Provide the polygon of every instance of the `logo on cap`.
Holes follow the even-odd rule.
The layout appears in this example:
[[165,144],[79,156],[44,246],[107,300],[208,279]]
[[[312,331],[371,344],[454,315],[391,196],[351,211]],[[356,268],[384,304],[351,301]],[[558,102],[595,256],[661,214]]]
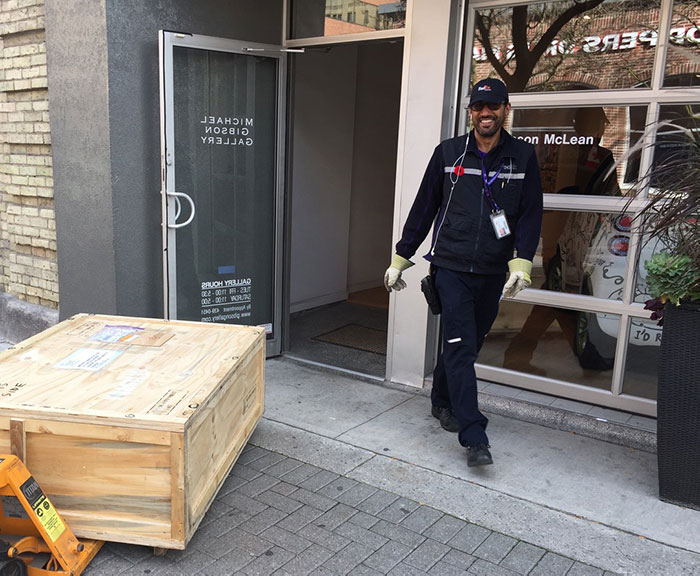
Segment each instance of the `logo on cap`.
[[491,91],[491,87],[488,85],[484,85],[477,88],[477,91]]

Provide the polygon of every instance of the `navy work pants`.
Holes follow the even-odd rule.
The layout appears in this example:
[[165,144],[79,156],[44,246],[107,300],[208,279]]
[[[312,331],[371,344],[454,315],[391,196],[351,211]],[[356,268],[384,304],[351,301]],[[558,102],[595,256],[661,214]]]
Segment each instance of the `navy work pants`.
[[433,405],[450,408],[460,423],[459,441],[464,447],[482,443],[489,444],[485,430],[489,420],[478,410],[477,385],[474,365],[486,335],[497,317],[500,298],[506,275],[482,275],[436,267],[435,282],[442,306],[442,349],[434,371],[431,398]]

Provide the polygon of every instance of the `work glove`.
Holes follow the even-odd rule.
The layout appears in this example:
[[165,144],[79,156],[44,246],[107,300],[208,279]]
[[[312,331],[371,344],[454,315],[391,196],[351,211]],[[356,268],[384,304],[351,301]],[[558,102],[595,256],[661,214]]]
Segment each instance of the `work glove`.
[[384,285],[389,293],[393,289],[398,291],[406,287],[405,281],[401,279],[402,271],[414,265],[413,263],[397,254],[394,254],[390,266],[386,271],[384,277]]
[[509,273],[509,277],[503,288],[502,296],[508,298],[513,298],[523,289],[531,285],[531,278],[532,262],[528,260],[520,258],[516,258],[508,261]]

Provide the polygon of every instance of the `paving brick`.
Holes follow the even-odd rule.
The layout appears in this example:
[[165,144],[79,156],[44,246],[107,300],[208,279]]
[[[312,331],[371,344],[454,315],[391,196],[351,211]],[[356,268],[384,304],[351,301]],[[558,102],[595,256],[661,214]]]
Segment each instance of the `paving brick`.
[[252,534],[259,534],[268,528],[274,525],[282,519],[287,517],[286,513],[274,508],[266,508],[265,510],[247,520],[240,525],[240,528]]
[[473,553],[473,555],[498,565],[514,547],[517,543],[517,540],[499,533],[493,532],[486,539]]
[[335,499],[340,502],[350,506],[356,506],[378,491],[377,489],[366,484],[362,483],[358,483],[350,489],[339,494]]
[[368,514],[377,515],[399,498],[396,495],[382,490],[379,490],[356,506],[358,509]]
[[320,494],[302,488],[298,488],[295,492],[291,493],[289,497],[303,503],[314,507],[325,512],[337,505],[337,502]]
[[343,477],[339,477],[318,490],[317,493],[338,501],[338,496],[349,490],[358,484],[358,482],[354,480]]
[[92,564],[82,573],[86,576],[103,576],[107,574],[119,574],[129,569],[134,566],[133,562],[119,555],[113,555],[106,560],[98,564]]
[[312,572],[311,572],[310,576],[336,576],[336,574],[322,566],[320,566]]
[[217,499],[228,505],[252,516],[257,514],[269,507],[265,504],[235,491]]
[[443,558],[441,562],[447,563],[453,565],[466,571],[476,560],[476,558],[472,556],[461,551],[455,549],[451,549]]
[[446,543],[449,545],[468,554],[472,554],[481,543],[485,541],[487,537],[491,534],[491,531],[474,524],[467,524],[452,538]]
[[337,574],[347,574],[354,568],[360,564],[373,553],[372,549],[356,542],[352,542],[337,553],[324,563],[322,566],[331,571]]
[[443,561],[439,561],[426,573],[432,576],[463,576],[467,573],[463,570],[451,564],[449,564]]
[[293,553],[278,547],[274,547],[267,551],[243,568],[242,572],[248,576],[268,576],[295,557]]
[[434,540],[428,539],[418,546],[403,562],[421,570],[427,571],[447,554],[452,549],[447,546]]
[[194,552],[170,564],[167,568],[165,572],[168,576],[190,576],[194,574],[198,574],[209,565],[213,564],[216,560],[206,553],[196,549]]
[[319,490],[331,482],[339,478],[339,475],[325,470],[320,469],[317,473],[300,483],[299,486],[311,491],[315,491]]
[[280,476],[280,479],[284,480],[284,481],[297,486],[303,482],[316,474],[320,471],[320,468],[305,463],[291,471]]
[[269,489],[280,481],[276,478],[265,474],[262,475],[242,485],[236,489],[236,492],[253,498]]
[[528,574],[545,554],[545,550],[524,542],[518,542],[515,547],[511,550],[500,564],[501,566],[512,570],[521,574]]
[[149,561],[144,561],[120,573],[120,576],[168,576],[169,571],[171,564],[170,562],[163,558],[159,558]]
[[265,473],[273,476],[277,478],[280,478],[286,474],[295,470],[303,464],[299,461],[292,458],[285,458],[285,459],[265,469]]
[[573,565],[573,560],[564,557],[550,552],[547,552],[541,559],[531,572],[531,576],[564,576]]
[[412,549],[417,548],[426,538],[412,531],[385,520],[380,520],[376,525],[372,527],[372,531],[376,532],[392,540],[396,540]]
[[352,571],[348,573],[348,576],[383,576],[384,573],[380,572],[362,564],[358,565],[360,566],[355,567]]
[[331,531],[319,527],[314,524],[309,524],[300,530],[297,534],[334,552],[338,552],[350,543],[350,540]]
[[230,474],[222,484],[218,494],[219,498],[229,493],[238,488],[249,481],[241,477]]
[[298,501],[278,493],[271,490],[268,490],[258,495],[255,499],[257,501],[262,502],[272,507],[289,514],[302,507],[303,504]]
[[316,519],[323,514],[323,512],[309,505],[303,505],[302,507],[289,515],[278,523],[277,526],[289,531],[295,533]]
[[442,543],[446,543],[458,533],[462,529],[466,526],[466,522],[449,515],[445,515],[423,532],[423,535]]
[[413,550],[407,546],[395,541],[389,541],[373,554],[363,561],[364,564],[381,572],[387,573],[406,557]]
[[337,527],[334,532],[355,542],[361,543],[375,551],[382,547],[388,542],[388,538],[360,526],[350,522],[345,522]]
[[362,527],[368,529],[375,525],[379,520],[378,518],[369,514],[359,511],[348,520],[352,523]]
[[206,513],[200,524],[202,526],[232,511],[232,507],[228,504],[222,501],[217,498],[212,503]]
[[285,574],[289,576],[299,576],[306,575],[329,559],[334,553],[321,546],[313,543],[311,546],[299,554],[280,569],[280,574]]
[[231,472],[232,475],[242,478],[246,480],[252,480],[257,477],[261,475],[261,472],[253,469],[241,463],[239,457],[239,460],[234,466]]
[[247,554],[253,557],[256,557],[273,547],[272,543],[260,537],[249,533],[239,528],[234,528],[224,534],[219,538],[212,542],[206,547],[205,551],[214,557],[219,559],[226,555],[233,549]]
[[594,567],[586,564],[583,564],[579,562],[575,562],[567,574],[567,576],[603,576],[603,570]]
[[255,560],[255,556],[248,553],[243,553],[238,550],[232,550],[217,560],[213,563],[208,565],[198,572],[198,576],[229,576],[236,573],[248,564]]
[[241,454],[237,460],[237,465],[247,465],[256,460],[270,453],[270,452],[264,449],[257,447],[253,446],[252,448],[244,450]]
[[331,509],[324,513],[324,514],[314,521],[314,524],[322,528],[329,530],[333,530],[353,516],[357,511],[354,509],[343,504],[338,503]]
[[516,576],[516,573],[504,568],[481,559],[477,559],[468,570],[468,574],[475,574],[479,576]]
[[276,526],[271,526],[271,527],[263,531],[260,536],[282,548],[291,552],[298,554],[302,552],[312,545],[312,542],[293,533]]
[[119,543],[107,543],[105,546],[109,551],[118,556],[120,556],[128,560],[133,564],[143,561],[143,560],[152,556],[152,550],[146,547],[135,546]]
[[401,522],[401,526],[405,527],[420,533],[427,529],[440,519],[443,515],[443,513],[431,507],[421,505],[409,515],[404,518]]
[[426,573],[411,566],[404,563],[399,563],[387,574],[390,576],[420,576]]
[[278,453],[271,452],[259,458],[252,461],[248,464],[250,468],[267,473],[266,469],[286,459],[286,457]]
[[92,568],[102,563],[112,559],[116,557],[114,553],[109,550],[107,546],[103,546],[97,554],[90,563],[89,566]]
[[416,509],[418,508],[419,504],[405,498],[400,498],[376,515],[381,518],[395,523],[399,523],[403,520]]
[[276,492],[285,496],[289,496],[291,493],[295,492],[298,488],[291,484],[282,481],[273,486],[270,490]]
[[216,518],[212,521],[199,527],[191,540],[189,545],[204,550],[205,544],[217,538],[251,518],[252,517],[248,514],[232,508],[229,513]]

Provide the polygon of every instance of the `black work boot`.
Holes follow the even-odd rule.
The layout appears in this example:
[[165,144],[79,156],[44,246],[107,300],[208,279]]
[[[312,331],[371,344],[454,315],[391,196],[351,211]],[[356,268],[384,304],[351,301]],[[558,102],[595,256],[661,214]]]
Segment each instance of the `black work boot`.
[[489,450],[489,445],[481,443],[473,446],[467,446],[467,461],[468,467],[473,467],[493,464],[493,460]]
[[433,405],[431,411],[432,416],[439,419],[442,428],[447,431],[456,433],[460,431],[460,424],[450,408],[442,407]]

